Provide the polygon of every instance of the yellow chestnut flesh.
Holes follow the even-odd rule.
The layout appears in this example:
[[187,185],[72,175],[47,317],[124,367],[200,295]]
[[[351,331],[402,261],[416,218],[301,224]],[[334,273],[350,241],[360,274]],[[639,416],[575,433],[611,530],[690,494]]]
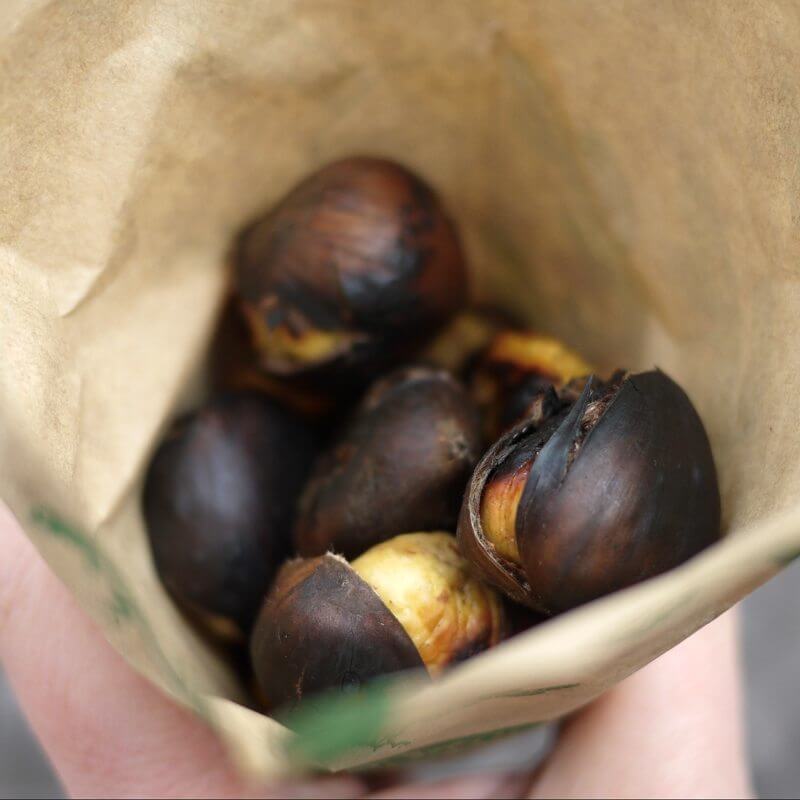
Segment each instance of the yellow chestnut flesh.
[[592,370],[588,363],[577,354],[557,339],[546,335],[527,332],[507,331],[495,335],[486,356],[490,361],[511,363],[519,368],[537,372],[552,378],[556,384],[565,384],[574,379],[589,374]]
[[592,368],[583,359],[560,341],[552,337],[528,331],[504,330],[495,334],[472,371],[470,384],[473,396],[485,415],[485,437],[492,442],[502,433],[524,420],[536,421],[543,411],[540,404],[549,402],[548,389],[558,391],[590,373]]
[[298,364],[313,364],[320,363],[332,358],[352,345],[359,338],[353,334],[341,331],[327,331],[308,328],[300,332],[293,332],[284,325],[271,328],[267,326],[259,312],[245,306],[243,310],[250,323],[250,328],[254,346],[256,350],[270,353],[276,365],[282,364],[289,368]]
[[515,564],[520,565],[520,556],[517,544],[515,524],[518,507],[533,462],[529,461],[519,465],[504,475],[496,475],[494,480],[487,482],[481,501],[480,510],[480,517],[484,535],[499,556]]
[[454,318],[428,346],[422,356],[422,360],[459,374],[471,358],[484,349],[495,333],[499,323],[489,315],[474,311],[466,311]]
[[449,664],[498,643],[503,635],[503,614],[500,599],[494,591],[472,576],[453,536],[445,532],[403,534],[372,548],[351,563],[351,567],[376,593],[401,624],[416,647],[431,675],[436,675]]

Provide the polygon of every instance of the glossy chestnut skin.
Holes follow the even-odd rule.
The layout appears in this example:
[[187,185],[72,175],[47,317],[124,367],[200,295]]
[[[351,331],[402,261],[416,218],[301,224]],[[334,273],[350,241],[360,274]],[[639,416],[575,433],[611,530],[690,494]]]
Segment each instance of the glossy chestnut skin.
[[469,387],[484,416],[487,440],[493,442],[504,432],[525,419],[531,412],[531,406],[547,388],[560,389],[574,380],[589,375],[593,370],[583,358],[556,338],[530,330],[507,328],[496,331],[470,371]]
[[427,367],[407,367],[382,378],[371,387],[338,441],[318,460],[299,503],[294,536],[295,549],[302,556],[320,555],[330,549],[351,559],[379,542],[410,530],[455,529],[464,489],[480,453],[480,420],[464,387],[447,372]]
[[309,695],[328,689],[352,690],[379,676],[412,669],[435,676],[444,669],[498,643],[506,632],[502,602],[495,592],[472,577],[452,535],[441,533],[404,534],[377,546],[350,564],[340,557],[331,554],[288,562],[281,570],[261,610],[251,638],[251,655],[254,672],[270,708],[291,707]]
[[689,398],[677,384],[659,370],[629,376],[619,373],[605,385],[592,376],[577,400],[558,398],[550,388],[549,415],[522,423],[507,433],[486,453],[473,474],[461,513],[457,535],[463,552],[483,578],[502,589],[510,598],[544,614],[556,614],[676,567],[718,539],[720,532],[720,501],[717,476],[706,432]]
[[302,423],[267,398],[251,392],[221,394],[199,410],[176,421],[152,458],[146,477],[143,496],[143,510],[156,569],[166,589],[178,605],[207,630],[221,638],[235,640],[247,634],[276,569],[289,551],[291,526],[295,503],[309,470],[314,452],[312,437]]
[[240,237],[236,260],[236,287],[260,357],[261,369],[278,376],[301,375],[317,379],[365,377],[373,367],[402,356],[421,343],[463,306],[467,293],[467,273],[459,238],[433,190],[420,178],[396,163],[379,158],[353,157],[327,165],[299,184],[267,215],[250,226]]

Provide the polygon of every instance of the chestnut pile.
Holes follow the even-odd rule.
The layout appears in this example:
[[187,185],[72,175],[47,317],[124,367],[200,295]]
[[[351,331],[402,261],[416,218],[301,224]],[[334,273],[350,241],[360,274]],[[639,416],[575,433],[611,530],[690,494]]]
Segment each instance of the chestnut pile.
[[309,177],[239,236],[235,250],[232,299],[214,347],[215,395],[201,408],[175,422],[150,461],[144,484],[143,510],[156,570],[170,596],[188,617],[216,641],[247,644],[260,693],[269,710],[286,708],[325,689],[351,690],[380,675],[414,668],[432,678],[531,624],[672,569],[715,541],[720,534],[720,500],[714,461],[702,423],[686,393],[661,370],[594,375],[590,365],[557,339],[511,324],[498,313],[468,307],[467,270],[459,236],[436,194],[423,180],[398,164],[375,158],[351,158],[328,165]]

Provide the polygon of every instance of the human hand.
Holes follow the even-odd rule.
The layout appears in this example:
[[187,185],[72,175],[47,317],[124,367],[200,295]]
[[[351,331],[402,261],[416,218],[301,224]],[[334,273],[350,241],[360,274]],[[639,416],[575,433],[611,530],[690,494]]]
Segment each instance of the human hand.
[[526,774],[487,774],[425,784],[401,782],[376,793],[357,775],[255,787],[244,783],[231,768],[214,734],[200,721],[176,706],[123,662],[38,555],[8,511],[0,503],[0,660],[22,707],[68,792],[77,797],[507,797],[745,797],[751,794],[744,751],[735,612],[728,613],[616,687],[563,724],[555,749],[538,769]]

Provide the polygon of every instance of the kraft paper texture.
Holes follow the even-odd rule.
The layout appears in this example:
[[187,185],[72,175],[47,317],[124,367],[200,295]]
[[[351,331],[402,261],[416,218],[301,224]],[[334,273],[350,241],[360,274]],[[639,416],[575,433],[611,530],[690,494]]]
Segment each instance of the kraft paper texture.
[[[394,2],[253,0],[5,0],[0,8],[0,492],[48,562],[132,665],[210,722],[247,773],[272,776],[306,763],[349,767],[442,752],[564,714],[650,661],[736,602],[800,553],[800,167],[800,8],[793,2],[690,3],[436,0]],[[332,702],[297,723],[298,734],[241,705],[246,693],[224,659],[193,632],[165,595],[154,573],[138,507],[143,470],[169,419],[202,397],[206,354],[226,285],[224,265],[233,234],[307,173],[331,159],[359,152],[393,157],[417,170],[438,188],[463,231],[478,297],[510,307],[601,365],[665,369],[687,389],[708,427],[721,479],[726,538],[690,563],[658,579],[571,612],[468,662],[432,685],[383,683],[361,698]]]

